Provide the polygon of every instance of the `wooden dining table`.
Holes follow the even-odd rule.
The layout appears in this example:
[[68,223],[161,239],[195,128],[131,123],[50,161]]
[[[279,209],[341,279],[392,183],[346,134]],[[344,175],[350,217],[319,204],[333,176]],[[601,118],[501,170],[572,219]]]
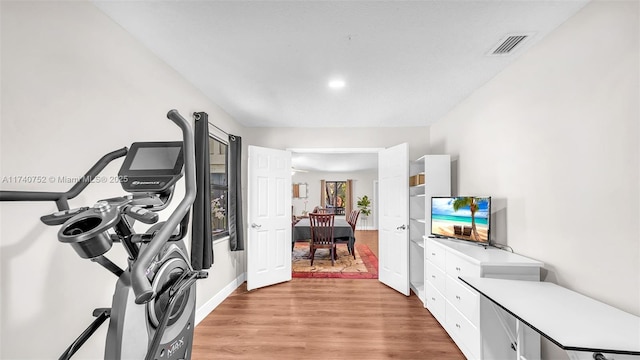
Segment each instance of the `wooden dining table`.
[[[343,218],[334,218],[334,239],[339,238],[348,238],[348,248],[353,251],[355,242],[355,238],[353,230],[350,224]],[[292,248],[296,241],[303,241],[311,239],[311,227],[309,218],[302,218],[293,226],[292,237]]]

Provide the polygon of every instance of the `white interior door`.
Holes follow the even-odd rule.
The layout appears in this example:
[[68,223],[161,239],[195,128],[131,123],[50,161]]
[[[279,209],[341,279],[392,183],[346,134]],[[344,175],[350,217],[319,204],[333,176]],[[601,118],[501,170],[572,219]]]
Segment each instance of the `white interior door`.
[[408,144],[404,143],[380,151],[378,159],[379,165],[379,207],[378,211],[379,217],[379,280],[390,287],[406,295],[410,295],[409,270],[409,241],[408,216],[409,208],[408,204],[409,194]]
[[291,153],[287,151],[250,146],[248,146],[248,198],[247,289],[251,290],[262,287],[291,280],[291,242],[292,238],[291,221]]

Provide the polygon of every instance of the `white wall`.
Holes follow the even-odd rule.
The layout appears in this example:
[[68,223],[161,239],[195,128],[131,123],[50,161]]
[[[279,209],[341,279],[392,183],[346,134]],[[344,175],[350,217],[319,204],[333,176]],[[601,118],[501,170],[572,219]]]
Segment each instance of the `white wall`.
[[409,144],[409,151],[410,159],[414,160],[425,154],[429,149],[429,127],[400,127],[378,128],[350,128],[247,128],[247,138],[250,144],[254,145],[279,149],[297,148],[386,148],[405,142]]
[[[308,183],[308,199],[294,198],[292,202],[294,209],[294,214],[301,215],[306,206],[306,211],[311,212],[315,206],[320,206],[321,196],[320,181],[323,179],[329,181],[345,181],[352,178],[353,194],[353,207],[357,210],[357,202],[360,197],[367,195],[372,202],[371,208],[373,209],[373,200],[374,195],[373,190],[373,183],[377,178],[377,170],[364,170],[366,171],[347,172],[321,172],[295,173],[292,177],[292,183]],[[372,219],[369,219],[367,229],[371,230],[375,229]],[[362,214],[357,223],[358,228],[363,228]],[[371,217],[375,216],[372,211]]]
[[[90,3],[74,1],[41,2],[37,1],[8,2],[0,3],[2,40],[1,67],[1,164],[2,190],[66,191],[71,184],[49,180],[49,176],[80,176],[103,154],[138,141],[180,140],[180,130],[165,118],[167,111],[174,107],[189,119],[193,111],[206,111],[216,125],[242,136],[242,128],[217,106],[209,101],[196,89],[142,46]],[[93,320],[91,313],[94,307],[109,307],[116,277],[96,264],[78,257],[70,246],[57,242],[57,227],[48,227],[39,222],[39,217],[56,209],[53,203],[4,203],[0,204],[0,251],[1,291],[0,359],[56,359],[76,336]],[[198,284],[198,308],[209,301],[244,273],[244,252],[229,252],[227,241],[215,245],[215,264],[209,278]],[[71,201],[71,206],[91,205],[98,199],[121,195],[123,191],[118,184],[92,184],[83,195]],[[79,359],[102,359],[106,329],[105,324],[77,355]],[[11,176],[45,176],[46,183],[39,184],[10,181]],[[107,256],[123,267],[125,255],[117,243]],[[120,161],[105,168],[104,175],[116,175]],[[176,194],[174,205],[181,199],[182,192]]]
[[[516,252],[545,262],[545,280],[557,283],[631,313],[640,315],[640,287],[639,98],[639,6],[637,1],[595,1],[590,4],[437,123],[431,127],[432,152],[452,154],[455,158],[455,188],[458,194],[491,194],[494,198],[497,240],[511,246]],[[548,359],[565,358],[564,354],[547,341],[543,355]]]

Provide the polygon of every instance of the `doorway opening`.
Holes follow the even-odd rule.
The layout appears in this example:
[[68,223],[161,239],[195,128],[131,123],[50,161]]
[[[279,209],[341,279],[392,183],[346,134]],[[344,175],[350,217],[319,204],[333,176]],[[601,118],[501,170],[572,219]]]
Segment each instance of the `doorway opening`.
[[[320,249],[315,252],[313,268],[309,256],[309,239],[297,239],[294,227],[294,245],[292,256],[292,265],[293,277],[320,277],[377,278],[378,254],[377,207],[378,148],[354,149],[318,149],[296,149],[288,149],[292,156],[292,203],[293,227],[297,221],[302,221],[298,226],[308,226],[308,214],[316,208],[323,208],[336,215],[335,219],[343,222],[349,218],[349,209],[358,211],[358,201],[365,196],[370,200],[369,208],[370,214],[366,216],[360,213],[353,233],[356,239],[354,246],[356,258],[349,254],[347,244],[341,243],[336,246],[337,260],[332,267],[329,249]],[[295,184],[304,184],[305,193],[295,191]],[[347,181],[352,185],[347,191]]]

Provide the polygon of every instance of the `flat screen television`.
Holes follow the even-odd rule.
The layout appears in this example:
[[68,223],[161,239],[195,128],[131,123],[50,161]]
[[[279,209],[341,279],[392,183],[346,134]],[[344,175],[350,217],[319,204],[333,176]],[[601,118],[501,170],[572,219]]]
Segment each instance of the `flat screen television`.
[[438,237],[443,237],[452,238],[480,243],[487,245],[490,243],[490,229],[491,197],[478,197],[468,196],[466,197],[433,197],[431,205],[431,235]]

